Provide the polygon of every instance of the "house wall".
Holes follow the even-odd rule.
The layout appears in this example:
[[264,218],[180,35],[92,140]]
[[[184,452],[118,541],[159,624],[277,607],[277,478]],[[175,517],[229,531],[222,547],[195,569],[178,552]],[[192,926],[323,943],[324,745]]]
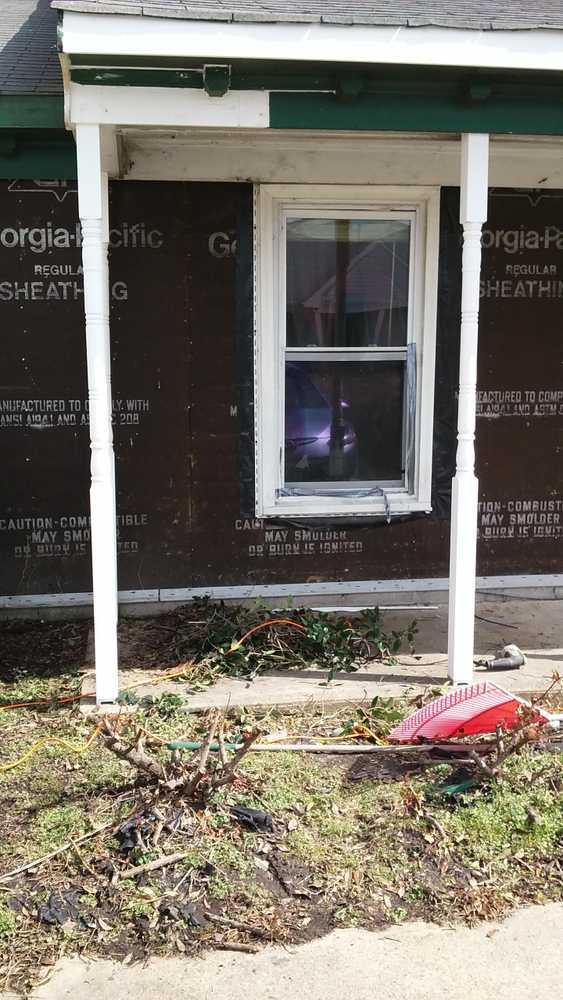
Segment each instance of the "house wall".
[[[258,522],[254,516],[252,281],[252,189],[250,184],[123,181],[110,185],[114,429],[117,461],[120,590],[127,599],[176,599],[194,589],[245,587],[296,590],[305,583],[312,597],[332,582],[356,591],[371,581],[439,581],[448,573],[450,480],[454,470],[459,328],[460,256],[457,190],[442,191],[438,334],[434,434],[433,512],[392,523],[361,521]],[[91,588],[88,513],[89,460],[82,288],[76,194],[73,182],[1,181],[0,186],[0,294],[3,365],[0,412],[3,470],[0,504],[0,592],[3,604],[82,601]],[[554,575],[563,573],[563,505],[560,470],[563,422],[561,323],[563,300],[563,191],[492,190],[484,239],[483,296],[481,300],[477,461],[480,489],[478,574],[484,577]]]

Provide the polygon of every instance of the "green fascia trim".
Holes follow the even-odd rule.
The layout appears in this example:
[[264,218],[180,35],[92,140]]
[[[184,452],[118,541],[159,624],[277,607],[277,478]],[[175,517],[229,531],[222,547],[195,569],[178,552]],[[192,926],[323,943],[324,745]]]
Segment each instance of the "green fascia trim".
[[58,179],[71,180],[77,178],[76,153],[74,141],[68,133],[56,134],[31,134],[27,135],[17,132],[0,130],[0,178],[5,179],[27,178],[40,179]]
[[[80,67],[71,67],[71,80],[77,84],[104,86],[142,86],[203,89],[203,66],[196,67],[170,68]],[[240,91],[249,90],[285,90],[334,91],[339,82],[328,77],[317,77],[304,74],[297,76],[271,74],[267,75],[241,74],[235,73],[231,76],[229,89]]]
[[[300,75],[312,76],[321,74],[326,76],[332,69],[327,69],[327,64],[313,64],[307,65],[302,62],[292,61],[277,62],[272,60],[253,60],[227,59],[215,56],[182,58],[162,56],[136,56],[81,54],[70,54],[69,59],[71,70],[89,68],[178,69],[202,69],[203,65],[218,65],[229,64],[233,72],[251,74],[256,77],[272,75],[283,75],[294,78]],[[342,64],[342,71],[352,70],[357,72],[358,67],[351,64]]]
[[361,75],[364,79],[395,81],[401,80],[414,82],[462,79],[485,76],[499,82],[510,81],[526,87],[532,82],[550,83],[561,86],[561,73],[550,71],[493,69],[473,67],[460,68],[416,65],[367,64],[349,63],[307,63],[295,60],[282,61],[258,59],[226,59],[215,56],[184,58],[160,56],[133,56],[84,54],[78,55],[69,55],[71,68],[113,68],[202,70],[203,66],[229,63],[233,75],[266,80],[282,77],[294,81],[298,78],[313,80],[334,81],[342,76]]
[[455,94],[361,94],[348,101],[331,94],[270,93],[270,127],[277,129],[370,130],[500,133],[504,134],[563,135],[563,87],[560,95],[546,94],[541,97],[513,97],[495,96],[472,103]]
[[76,83],[88,85],[118,86],[133,87],[143,86],[181,88],[192,88],[203,89],[203,76],[201,70],[185,69],[144,69],[106,68],[71,68],[71,80]]
[[63,95],[0,95],[0,127],[16,128],[64,129],[64,110]]
[[[85,85],[133,87],[137,86],[203,89],[203,64],[197,67],[108,67],[71,67],[71,80],[76,83]],[[286,74],[259,74],[235,71],[231,75],[229,82],[229,89],[240,91],[249,90],[285,90],[334,91],[339,82],[329,77],[314,76],[304,73],[297,76]]]
[[[139,86],[203,87],[203,66],[228,65],[215,59],[182,60],[171,58],[104,56],[71,56],[71,80],[81,84]],[[325,66],[313,73],[304,69],[302,64],[276,64],[261,62],[254,63],[229,61],[231,69],[230,88],[236,90],[286,90],[332,91],[336,89],[337,78],[327,73]]]
[[159,57],[91,54],[70,54],[69,59],[71,69],[82,68],[151,68],[184,69],[201,67],[203,61],[212,62],[218,62],[219,60],[184,59],[175,57],[157,56]]
[[[459,88],[483,80],[497,89],[506,87],[528,93],[550,86],[562,93],[562,74],[553,72],[497,70],[482,68],[464,68],[343,63],[339,64],[314,63],[306,64],[296,61],[278,62],[274,60],[234,60],[229,61],[232,89],[250,89],[316,91],[354,90],[359,85],[363,92],[378,92],[383,88],[406,88],[415,94],[421,85],[433,88]],[[87,55],[70,56],[73,79],[80,80],[78,73],[88,70],[172,72],[177,71],[202,75],[204,65],[226,65],[226,61],[215,56],[186,59],[167,57]]]

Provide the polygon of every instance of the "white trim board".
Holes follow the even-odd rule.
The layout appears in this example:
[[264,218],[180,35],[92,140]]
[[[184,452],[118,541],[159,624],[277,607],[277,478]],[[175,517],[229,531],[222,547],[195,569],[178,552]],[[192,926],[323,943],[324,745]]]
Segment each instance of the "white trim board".
[[[448,577],[438,578],[417,578],[398,580],[367,580],[318,583],[300,582],[289,584],[214,586],[190,588],[139,590],[120,591],[118,596],[120,604],[186,602],[196,597],[209,596],[213,599],[240,599],[288,597],[310,597],[352,594],[398,594],[447,592],[449,584]],[[546,575],[532,574],[526,575],[477,577],[476,588],[479,592],[496,591],[508,593],[519,590],[546,590],[546,599],[563,599],[563,574]],[[0,596],[0,609],[9,609],[88,606],[92,604],[92,593],[74,593],[42,594],[17,596]]]
[[62,45],[64,53],[133,56],[191,57],[209,59],[246,59],[393,64],[548,70],[563,70],[563,32],[553,30],[515,31],[504,30],[486,31],[446,28],[324,24],[250,23],[231,23],[145,17],[79,13],[64,11]]
[[161,128],[194,127],[266,129],[269,125],[269,94],[265,91],[231,91],[220,98],[214,98],[199,90],[149,87],[87,86],[72,82],[68,90],[67,125],[92,124],[130,126],[155,126]]
[[[369,581],[371,580],[281,584],[249,586],[167,589],[160,589],[160,601],[173,601],[188,600],[194,597],[208,595],[215,599],[267,597],[288,597],[378,593],[428,593],[448,591],[449,581],[447,577],[441,578],[419,578]],[[476,581],[476,590],[511,590],[534,588],[563,588],[563,574],[559,575],[538,575],[478,577]]]
[[[70,607],[89,606],[93,604],[93,596],[91,592],[79,592],[75,593],[64,593],[14,596],[0,595],[0,609],[13,609],[47,607]],[[160,592],[157,588],[153,590],[141,590],[119,591],[118,600],[120,604],[139,603],[157,603],[160,599]]]

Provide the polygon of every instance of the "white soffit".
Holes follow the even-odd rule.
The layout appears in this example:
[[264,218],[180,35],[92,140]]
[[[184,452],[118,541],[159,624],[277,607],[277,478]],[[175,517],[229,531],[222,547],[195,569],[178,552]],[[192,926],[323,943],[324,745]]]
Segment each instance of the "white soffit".
[[562,32],[546,30],[522,31],[484,31],[430,27],[410,27],[324,24],[262,23],[234,23],[78,13],[65,10],[63,22],[63,52],[70,54],[91,54],[123,56],[157,56],[181,58],[248,59],[389,64],[451,66],[562,71],[563,67]]

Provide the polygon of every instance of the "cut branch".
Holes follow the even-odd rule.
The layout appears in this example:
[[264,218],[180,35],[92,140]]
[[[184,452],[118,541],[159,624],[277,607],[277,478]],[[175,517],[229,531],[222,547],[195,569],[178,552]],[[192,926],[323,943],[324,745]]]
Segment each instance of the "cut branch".
[[111,726],[110,721],[106,720],[104,729],[101,734],[106,747],[122,759],[126,761],[138,770],[149,775],[159,781],[166,781],[167,775],[163,765],[146,753],[140,740],[136,741],[136,746],[128,746]]
[[269,931],[262,929],[235,919],[226,917],[222,915],[206,912],[205,919],[218,925],[246,932],[251,934],[259,938],[268,940],[272,939]]
[[260,730],[253,730],[245,739],[243,745],[239,748],[231,759],[213,779],[213,788],[217,788],[230,783],[234,780],[236,768],[242,759],[248,752],[255,741],[260,737]]
[[217,711],[214,717],[210,728],[201,750],[198,767],[185,786],[186,793],[191,796],[195,790],[207,773],[207,763],[211,745],[215,735],[219,721],[220,715]]
[[180,852],[153,860],[142,865],[136,866],[120,874],[120,879],[130,879],[135,878],[142,874],[156,870],[176,863],[187,857],[187,852]]
[[35,860],[8,872],[0,876],[0,884],[17,875],[28,871],[68,850],[76,849],[77,844],[80,844],[115,825],[113,821],[104,824],[87,833],[64,844],[57,849]]
[[[150,804],[152,813],[157,822],[152,844],[157,843],[166,825],[164,814],[157,808],[157,800],[174,799],[184,805],[191,801],[205,802],[213,791],[234,781],[239,763],[260,735],[258,730],[251,732],[231,756],[227,751],[223,731],[224,717],[218,710],[214,715],[208,732],[197,754],[186,760],[182,760],[177,745],[168,746],[172,756],[165,767],[157,758],[150,755],[145,748],[143,736],[148,735],[142,730],[133,731],[129,742],[108,719],[104,724],[102,738],[106,747],[141,773],[149,777],[153,786]],[[219,741],[219,755],[210,759],[216,735]],[[144,800],[141,811],[146,811],[148,803]],[[140,837],[140,832],[135,830],[135,836]],[[189,741],[186,749],[192,747]]]

